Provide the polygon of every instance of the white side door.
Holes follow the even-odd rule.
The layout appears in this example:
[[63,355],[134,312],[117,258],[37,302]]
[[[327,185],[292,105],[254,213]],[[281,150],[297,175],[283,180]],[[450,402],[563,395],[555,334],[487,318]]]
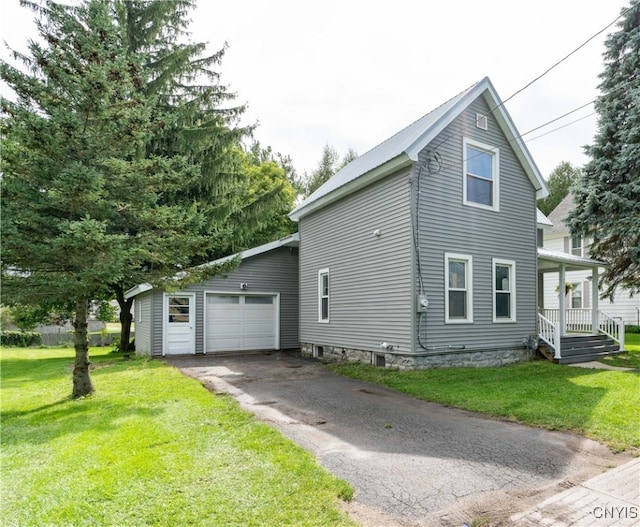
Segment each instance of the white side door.
[[169,294],[165,296],[165,340],[164,355],[181,354],[195,354],[195,294]]

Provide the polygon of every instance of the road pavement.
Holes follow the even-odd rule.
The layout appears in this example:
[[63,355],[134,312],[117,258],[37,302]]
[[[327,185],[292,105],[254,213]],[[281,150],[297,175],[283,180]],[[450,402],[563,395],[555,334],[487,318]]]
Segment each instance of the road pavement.
[[605,446],[573,434],[546,431],[414,399],[378,386],[334,375],[315,360],[284,352],[233,355],[174,357],[168,361],[186,374],[198,379],[211,390],[233,394],[241,405],[297,443],[314,453],[321,464],[336,475],[350,482],[356,490],[355,501],[346,507],[356,520],[367,526],[457,526],[479,524],[496,526],[517,525],[518,514],[555,495],[630,459],[628,455],[611,453]]

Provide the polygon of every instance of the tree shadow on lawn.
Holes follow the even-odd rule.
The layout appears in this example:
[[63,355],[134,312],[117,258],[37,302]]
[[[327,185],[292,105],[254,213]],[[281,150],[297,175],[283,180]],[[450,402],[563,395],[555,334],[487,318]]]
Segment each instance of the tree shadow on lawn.
[[[129,393],[108,393],[118,388],[111,387],[101,390],[106,383],[101,381],[101,376],[120,373],[130,368],[135,369],[137,363],[113,360],[95,363],[91,373],[97,392],[85,398],[73,399],[70,395],[54,401],[25,409],[2,411],[2,443],[8,445],[23,443],[42,444],[61,436],[86,432],[112,432],[135,415],[151,419],[165,412],[164,404],[174,404],[174,398],[145,404],[144,397],[135,388]],[[36,399],[35,404],[59,396],[62,385],[71,394],[73,360],[68,358],[30,360],[34,367],[31,375],[26,375],[24,361],[18,360],[3,361],[2,382],[3,390],[29,390],[37,392],[43,385],[51,393],[33,394]],[[160,364],[144,365],[150,369],[163,366]],[[51,365],[51,361],[58,361],[61,365]],[[5,402],[2,407],[10,405]],[[19,368],[12,369],[17,364]]]
[[89,398],[81,400],[74,400],[69,397],[40,407],[29,410],[3,413],[3,424],[2,445],[16,445],[25,443],[44,444],[61,436],[81,434],[90,431],[99,435],[104,432],[113,433],[119,427],[124,425],[131,416],[143,416],[151,419],[165,412],[161,407],[148,408],[140,407],[133,402],[109,403],[105,405],[105,401]]
[[[51,381],[69,377],[73,368],[75,357],[71,355],[59,356],[33,358],[33,357],[18,358],[14,357],[8,358],[4,357],[0,358],[2,387],[7,389],[19,387],[26,382],[36,382]],[[89,357],[92,372],[107,365],[113,365],[123,362],[119,355],[109,354],[98,354],[92,355],[90,352]],[[56,353],[63,351],[55,349],[44,349],[39,351]]]

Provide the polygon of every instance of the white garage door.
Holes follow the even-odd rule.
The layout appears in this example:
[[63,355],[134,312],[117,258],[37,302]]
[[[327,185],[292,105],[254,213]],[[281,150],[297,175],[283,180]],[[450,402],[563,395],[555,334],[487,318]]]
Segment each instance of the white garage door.
[[278,345],[277,332],[277,296],[208,294],[206,312],[206,352],[270,349],[277,349]]

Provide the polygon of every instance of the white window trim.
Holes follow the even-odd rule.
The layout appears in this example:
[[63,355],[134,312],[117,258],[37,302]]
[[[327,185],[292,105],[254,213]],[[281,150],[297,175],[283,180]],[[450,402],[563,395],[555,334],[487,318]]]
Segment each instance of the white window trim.
[[[323,268],[318,271],[318,323],[330,323],[330,307],[331,289],[330,268]],[[323,297],[322,292],[322,278],[325,274],[328,278],[329,282],[329,289],[327,297],[327,302],[328,306],[327,311],[327,318],[325,319],[322,318],[322,301]]]
[[[463,204],[474,207],[499,212],[499,182],[500,178],[499,167],[499,148],[463,137],[463,167],[462,171],[463,179]],[[467,146],[488,152],[492,155],[492,173],[493,177],[492,194],[492,201],[493,205],[489,206],[471,201],[467,201]]]
[[[574,256],[584,257],[584,237],[577,235],[579,236],[569,236],[569,253]],[[578,238],[579,242],[578,246],[573,245],[574,238]]]
[[[445,253],[444,258],[445,302],[445,324],[466,324],[473,323],[473,259],[471,255],[460,254],[456,253]],[[463,319],[459,318],[449,318],[449,261],[457,260],[466,262],[466,275],[467,307],[467,317]]]
[[[517,322],[516,305],[516,262],[512,260],[493,258],[492,261],[492,276],[493,318],[493,323],[513,323]],[[509,318],[496,316],[496,296],[497,292],[495,288],[496,274],[496,265],[506,266],[510,268],[509,280],[510,284],[510,312],[511,316]]]

